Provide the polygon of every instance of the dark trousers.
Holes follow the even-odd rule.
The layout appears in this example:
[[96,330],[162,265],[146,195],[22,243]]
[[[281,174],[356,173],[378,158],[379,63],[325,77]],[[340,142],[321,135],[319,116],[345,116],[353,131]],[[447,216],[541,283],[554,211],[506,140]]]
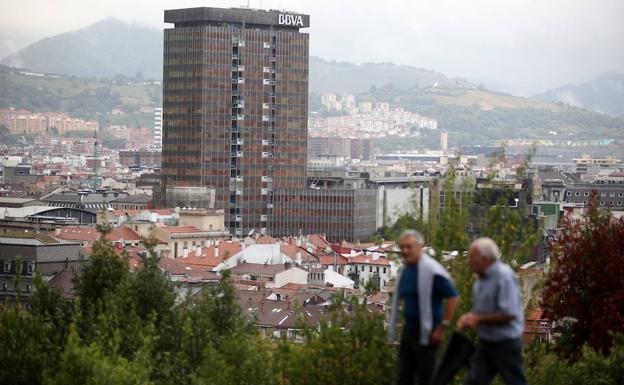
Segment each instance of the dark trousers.
[[398,385],[412,385],[416,384],[423,385],[428,385],[430,381],[435,365],[437,349],[439,347],[432,345],[423,346],[419,344],[419,332],[414,332],[404,331],[401,338],[399,353],[399,366]]
[[491,342],[480,340],[477,345],[475,352],[470,361],[470,370],[464,381],[464,385],[487,385],[491,383],[496,374],[500,374],[503,380],[506,385],[527,385],[522,362],[522,338],[495,342]]

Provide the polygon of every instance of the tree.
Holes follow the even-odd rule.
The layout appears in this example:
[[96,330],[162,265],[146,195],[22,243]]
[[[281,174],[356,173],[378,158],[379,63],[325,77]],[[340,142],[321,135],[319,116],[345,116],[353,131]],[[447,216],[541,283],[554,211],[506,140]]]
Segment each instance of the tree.
[[149,377],[151,372],[149,339],[145,339],[145,344],[131,361],[116,353],[107,353],[96,341],[84,346],[76,330],[73,326],[70,331],[67,346],[61,358],[59,371],[46,371],[45,385],[52,385],[138,385],[151,384]]
[[[332,297],[333,306],[328,310],[327,319],[322,320],[318,328],[310,328],[303,319],[301,323],[305,342],[301,344],[294,344],[283,341],[277,349],[276,357],[281,383],[292,385],[340,384],[346,385],[377,384],[392,384],[395,380],[396,349],[387,343],[384,325],[384,319],[382,314],[370,310],[367,305],[358,303],[355,299],[346,300],[340,293]],[[349,310],[349,314],[345,313],[345,308]]]
[[46,330],[46,325],[26,311],[18,304],[10,307],[0,306],[0,383],[20,385],[40,384],[42,380],[42,373],[44,368],[51,363],[49,349],[53,348],[48,338],[50,330]]
[[612,342],[612,332],[624,332],[624,253],[624,219],[614,220],[609,211],[601,210],[598,204],[597,194],[594,190],[591,196],[589,209],[582,222],[573,223],[568,219],[564,219],[564,229],[556,241],[551,260],[551,269],[543,292],[543,307],[547,316],[553,318],[560,326],[559,330],[562,334],[558,344],[561,351],[568,356],[573,357],[577,356],[582,346],[586,343],[591,347],[604,353],[608,352]]

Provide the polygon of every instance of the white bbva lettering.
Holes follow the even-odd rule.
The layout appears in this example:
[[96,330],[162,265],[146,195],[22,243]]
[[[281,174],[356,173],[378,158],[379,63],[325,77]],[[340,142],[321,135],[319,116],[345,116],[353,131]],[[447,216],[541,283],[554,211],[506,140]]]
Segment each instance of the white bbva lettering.
[[300,15],[279,14],[278,19],[278,24],[282,25],[303,26],[303,19],[301,15]]

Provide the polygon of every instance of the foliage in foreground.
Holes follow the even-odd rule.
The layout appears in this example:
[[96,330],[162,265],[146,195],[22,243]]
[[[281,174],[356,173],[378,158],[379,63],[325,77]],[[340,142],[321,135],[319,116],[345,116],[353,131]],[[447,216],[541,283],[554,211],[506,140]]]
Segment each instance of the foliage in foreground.
[[[59,292],[38,280],[36,292],[27,305],[22,303],[0,306],[0,384],[185,384],[192,385],[215,384],[305,385],[320,384],[390,384],[395,381],[396,348],[386,344],[383,317],[357,302],[344,303],[337,298],[318,328],[303,328],[303,343],[270,340],[262,335],[240,309],[234,288],[227,276],[217,285],[208,287],[200,294],[180,300],[175,287],[161,275],[155,255],[144,258],[142,267],[131,274],[126,258],[115,255],[114,245],[107,241],[98,241],[75,286],[77,298],[73,304],[65,301]],[[527,374],[530,383],[536,385],[592,384],[613,385],[624,383],[624,335],[609,334],[621,325],[604,322],[602,316],[596,320],[604,329],[594,330],[601,338],[575,339],[575,334],[587,331],[562,330],[561,342],[572,341],[577,354],[573,361],[547,345],[533,345],[525,354]],[[577,228],[568,223],[564,253],[568,258],[557,260],[547,288],[554,297],[545,296],[546,304],[553,298],[565,306],[568,300],[578,301],[572,294],[559,295],[570,287],[554,283],[574,278],[571,282],[582,289],[583,300],[610,301],[622,290],[622,275],[611,277],[613,287],[603,288],[598,270],[585,263],[590,259],[600,262],[604,258],[621,259],[621,243],[616,243],[612,251],[597,255],[607,241],[622,242],[621,228],[609,227],[622,225],[601,214]],[[459,220],[449,212],[437,218],[438,224],[415,222],[440,250],[465,250],[467,240],[457,234],[445,234],[437,228],[460,229],[449,222]],[[462,259],[457,257],[451,268],[464,299],[469,298],[470,276]],[[564,315],[582,320],[578,327],[588,325],[583,313],[579,310]],[[608,337],[608,348],[592,344]],[[466,311],[470,301],[465,299],[459,312]],[[603,274],[616,274],[618,266],[607,265],[615,270]],[[581,279],[592,271],[592,279]],[[453,208],[455,203],[447,202],[447,206]]]
[[561,352],[574,359],[580,352],[579,347],[586,344],[605,353],[609,351],[612,339],[612,332],[624,333],[624,219],[615,220],[610,217],[612,213],[599,209],[597,195],[594,191],[590,200],[591,204],[584,221],[573,223],[567,222],[563,231],[556,243],[556,247],[553,254],[551,271],[545,286],[542,306],[557,323],[562,336],[559,340],[558,346]]

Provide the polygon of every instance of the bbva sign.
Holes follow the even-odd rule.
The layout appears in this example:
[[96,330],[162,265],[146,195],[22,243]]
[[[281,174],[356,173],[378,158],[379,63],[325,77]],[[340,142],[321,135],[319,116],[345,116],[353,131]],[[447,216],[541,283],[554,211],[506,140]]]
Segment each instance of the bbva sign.
[[280,25],[299,26],[303,27],[304,26],[303,17],[300,15],[283,14],[279,14],[278,19],[278,24]]

